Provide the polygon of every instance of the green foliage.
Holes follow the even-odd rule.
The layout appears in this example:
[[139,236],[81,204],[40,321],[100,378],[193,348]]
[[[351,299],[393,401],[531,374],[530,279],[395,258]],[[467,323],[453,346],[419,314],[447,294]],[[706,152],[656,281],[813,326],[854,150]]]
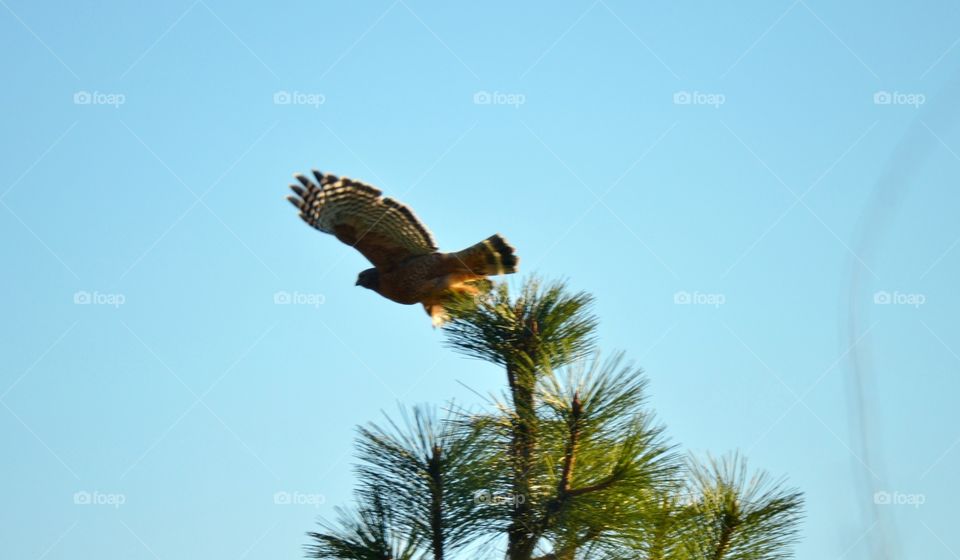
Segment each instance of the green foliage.
[[578,548],[585,543],[614,549],[629,542],[630,529],[637,531],[655,521],[657,513],[653,499],[655,492],[669,487],[679,480],[680,463],[662,436],[663,430],[643,408],[645,380],[641,370],[624,364],[622,354],[605,361],[595,355],[567,368],[562,373],[546,372],[538,385],[539,417],[543,419],[540,455],[550,468],[545,486],[551,488],[543,507],[544,538],[554,543],[553,549]]
[[307,534],[316,542],[307,547],[308,555],[313,558],[348,560],[412,560],[420,557],[418,552],[422,539],[415,533],[401,534],[397,529],[399,525],[390,508],[375,494],[368,493],[364,496],[359,496],[362,504],[357,511],[338,509],[338,523],[322,525],[323,532],[312,532]]
[[765,473],[749,474],[745,460],[734,454],[719,460],[710,457],[705,464],[691,459],[689,467],[690,478],[689,493],[695,500],[691,507],[694,514],[688,548],[694,558],[741,560],[775,560],[789,557],[788,547],[796,538],[796,532],[801,516],[802,494],[795,490],[783,488],[783,483],[772,479]]
[[502,283],[477,298],[458,298],[450,306],[451,321],[444,327],[450,346],[468,356],[488,361],[505,368],[508,391],[490,410],[474,413],[453,409],[440,421],[423,407],[401,412],[401,421],[360,429],[357,511],[341,514],[339,522],[311,535],[316,544],[308,550],[314,558],[398,560],[457,558],[500,555],[508,560],[775,560],[789,557],[802,514],[802,495],[761,473],[749,475],[745,462],[736,455],[704,463],[680,458],[645,403],[646,377],[620,354],[603,359],[595,348],[596,318],[590,313],[591,297],[583,293],[570,294],[561,282],[546,285],[531,279],[515,298]]
[[594,298],[586,293],[567,294],[565,284],[558,282],[544,286],[538,279],[530,279],[516,298],[511,298],[507,284],[500,284],[479,298],[464,296],[457,299],[448,309],[452,319],[443,327],[448,336],[448,344],[466,355],[513,368],[522,368],[528,371],[544,366],[556,368],[578,359],[594,347],[596,319],[588,310]]
[[[475,497],[476,490],[485,486],[489,470],[478,468],[485,449],[479,445],[481,432],[476,428],[464,429],[451,420],[438,421],[432,413],[423,408],[413,408],[412,415],[401,409],[404,424],[400,426],[390,419],[385,429],[375,425],[361,429],[359,446],[361,462],[357,470],[360,480],[377,482],[360,490],[368,503],[380,498],[391,509],[396,524],[407,534],[423,535],[433,553],[454,552],[482,532],[484,526],[479,522],[482,506]],[[461,413],[451,412],[456,418]]]

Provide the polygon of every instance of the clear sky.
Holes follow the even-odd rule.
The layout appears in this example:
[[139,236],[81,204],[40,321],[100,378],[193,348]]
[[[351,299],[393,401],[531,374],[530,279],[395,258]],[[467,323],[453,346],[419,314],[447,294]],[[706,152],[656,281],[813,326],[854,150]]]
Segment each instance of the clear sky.
[[[470,406],[505,383],[498,369],[453,354],[420,308],[396,305],[354,285],[357,271],[368,266],[360,255],[303,225],[283,197],[293,172],[316,168],[368,181],[413,207],[446,250],[460,249],[499,230],[518,248],[522,274],[564,279],[596,296],[602,347],[628,352],[650,375],[650,401],[677,446],[700,453],[742,450],[753,465],[783,476],[806,493],[807,514],[799,559],[865,558],[876,533],[895,534],[903,558],[949,559],[960,553],[956,511],[960,457],[960,335],[958,317],[960,132],[950,126],[957,100],[940,94],[960,66],[960,2],[777,0],[741,2],[429,2],[414,0],[252,3],[190,0],[157,3],[0,0],[1,89],[0,165],[0,441],[3,447],[0,549],[8,559],[298,558],[315,518],[350,500],[353,428],[405,403],[459,401]],[[864,451],[852,420],[852,357],[863,365],[870,441]],[[893,176],[900,195],[870,202],[884,176]],[[898,145],[917,149],[916,161],[894,158]],[[849,332],[850,306],[859,312]]]

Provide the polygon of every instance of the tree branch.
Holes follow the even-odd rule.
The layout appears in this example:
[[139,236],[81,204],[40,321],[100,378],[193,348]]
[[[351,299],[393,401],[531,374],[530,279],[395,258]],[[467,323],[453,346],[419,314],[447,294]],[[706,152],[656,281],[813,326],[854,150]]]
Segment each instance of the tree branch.
[[442,473],[442,449],[435,444],[428,462],[428,472],[430,479],[431,504],[430,509],[430,520],[433,554],[434,560],[444,560],[444,544],[443,501],[444,483]]
[[558,497],[566,495],[570,489],[570,482],[572,478],[573,469],[576,459],[576,454],[581,429],[580,420],[582,413],[582,405],[579,398],[579,394],[575,392],[571,406],[571,410],[570,431],[564,455],[564,463],[557,493]]
[[608,488],[620,480],[622,472],[618,471],[614,471],[611,475],[601,482],[589,486],[567,490],[567,495],[570,497],[575,497],[594,492],[601,491]]

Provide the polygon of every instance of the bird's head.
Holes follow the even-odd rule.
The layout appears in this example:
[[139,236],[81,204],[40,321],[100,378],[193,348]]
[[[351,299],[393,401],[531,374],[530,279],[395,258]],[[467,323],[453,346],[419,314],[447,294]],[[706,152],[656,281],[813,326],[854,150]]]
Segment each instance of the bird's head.
[[379,271],[375,268],[367,269],[360,272],[355,285],[364,287],[376,291],[379,289],[380,279]]

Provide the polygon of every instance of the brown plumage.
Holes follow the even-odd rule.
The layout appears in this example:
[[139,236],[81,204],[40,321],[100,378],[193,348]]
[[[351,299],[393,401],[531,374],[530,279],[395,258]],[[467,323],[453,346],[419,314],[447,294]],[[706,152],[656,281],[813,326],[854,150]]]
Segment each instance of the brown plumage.
[[486,276],[515,273],[519,261],[513,249],[499,233],[460,251],[451,253],[439,252],[430,233],[409,208],[391,198],[383,197],[378,189],[355,180],[340,178],[313,170],[315,182],[303,174],[294,175],[299,183],[290,186],[296,195],[286,198],[300,210],[300,217],[309,225],[323,232],[335,235],[340,241],[353,247],[366,257],[375,267],[360,272],[356,284],[372,290],[393,301],[404,304],[422,304],[437,326],[446,318],[444,305],[454,293],[478,293]]

